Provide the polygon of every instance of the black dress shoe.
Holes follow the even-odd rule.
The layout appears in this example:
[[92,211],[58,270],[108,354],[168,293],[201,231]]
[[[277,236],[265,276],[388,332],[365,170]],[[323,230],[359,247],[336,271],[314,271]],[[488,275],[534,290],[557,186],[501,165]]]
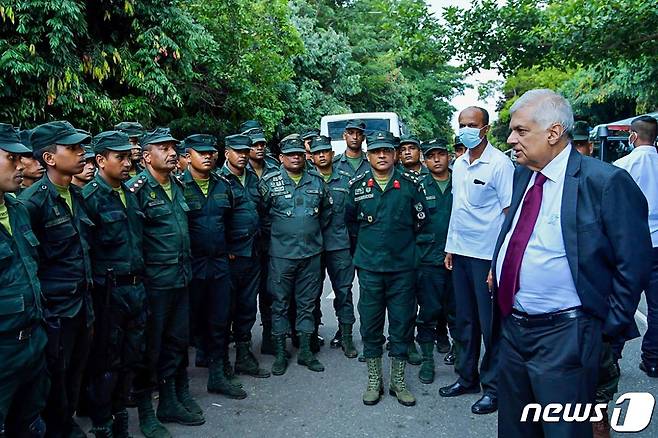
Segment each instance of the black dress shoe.
[[476,403],[472,405],[471,411],[475,414],[488,414],[497,411],[497,397],[493,396],[489,394],[484,394]]
[[454,365],[455,363],[455,357],[454,346],[453,344],[450,348],[450,349],[446,355],[445,355],[443,360],[446,365]]
[[336,333],[332,340],[330,342],[330,348],[335,349],[341,348],[342,344],[342,333],[340,329],[341,328],[339,328]]
[[639,369],[646,373],[648,377],[657,378],[658,376],[658,366],[650,366],[646,365],[642,360],[639,365]]
[[452,385],[440,388],[439,393],[442,397],[452,397],[459,396],[465,394],[470,394],[479,393],[480,389],[479,385],[472,387],[468,387],[464,386],[458,382],[452,384]]

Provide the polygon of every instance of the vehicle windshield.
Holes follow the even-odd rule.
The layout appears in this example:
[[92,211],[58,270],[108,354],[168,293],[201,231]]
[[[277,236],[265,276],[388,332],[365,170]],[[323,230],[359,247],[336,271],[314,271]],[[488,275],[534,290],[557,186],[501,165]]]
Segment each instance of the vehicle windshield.
[[[366,135],[370,134],[373,131],[390,131],[390,119],[365,119],[364,121],[366,125]],[[340,120],[338,121],[328,122],[328,129],[329,137],[333,140],[342,140],[346,124],[348,120]]]

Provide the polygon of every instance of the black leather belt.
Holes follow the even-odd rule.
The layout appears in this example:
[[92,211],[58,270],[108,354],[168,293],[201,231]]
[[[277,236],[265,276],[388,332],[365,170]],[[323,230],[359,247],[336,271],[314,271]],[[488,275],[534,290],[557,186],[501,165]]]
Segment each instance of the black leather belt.
[[16,331],[12,332],[0,333],[0,339],[9,340],[16,340],[21,342],[29,339],[32,335],[33,330],[38,326],[36,324],[29,327]]
[[572,308],[544,314],[529,314],[513,309],[511,316],[512,321],[519,325],[526,327],[530,327],[551,325],[571,319],[576,319],[585,315],[580,306],[575,308]]
[[131,286],[137,285],[142,283],[142,277],[137,275],[116,275],[115,278],[116,286]]

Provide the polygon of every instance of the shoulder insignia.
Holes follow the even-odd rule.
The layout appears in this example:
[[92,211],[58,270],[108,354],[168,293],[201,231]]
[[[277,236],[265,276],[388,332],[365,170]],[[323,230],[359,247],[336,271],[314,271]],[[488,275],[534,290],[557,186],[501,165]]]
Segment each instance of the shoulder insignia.
[[215,173],[215,176],[219,177],[217,178],[219,179],[230,185],[230,181],[224,175],[219,173]]
[[267,181],[274,178],[275,176],[281,177],[280,171],[277,170],[277,171],[269,173],[261,177],[262,181]]
[[85,199],[89,198],[92,194],[98,190],[99,186],[97,182],[96,181],[92,181],[86,185],[85,186],[82,191],[82,195],[84,199]]
[[143,187],[147,180],[146,176],[140,175],[139,176],[134,178],[129,181],[127,185],[129,189],[130,192],[136,193]]
[[362,179],[366,176],[367,172],[364,172],[364,173],[357,175],[349,181],[349,184],[350,186],[356,182]]
[[408,172],[401,173],[404,178],[414,183],[415,184],[417,184],[419,180],[417,176]]
[[182,180],[182,176],[178,175],[175,175],[172,179],[179,187],[183,189],[185,185]]

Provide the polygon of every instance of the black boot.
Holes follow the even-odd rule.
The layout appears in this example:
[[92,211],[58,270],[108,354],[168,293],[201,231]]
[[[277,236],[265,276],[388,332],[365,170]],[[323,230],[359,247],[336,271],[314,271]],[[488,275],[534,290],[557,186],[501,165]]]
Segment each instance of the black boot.
[[272,341],[272,328],[270,324],[263,323],[263,329],[261,345],[261,354],[266,355],[275,355],[275,350],[274,345]]
[[207,389],[209,393],[213,393],[222,394],[230,398],[237,399],[243,399],[247,397],[247,393],[239,386],[232,384],[226,376],[225,373],[225,368],[222,361],[214,361],[210,363],[208,380],[207,385]]
[[273,336],[273,343],[275,347],[276,354],[275,359],[272,366],[272,374],[278,376],[285,374],[288,365],[288,361],[286,355],[286,335],[280,335],[276,336]]
[[270,377],[270,372],[259,367],[259,363],[251,351],[251,344],[248,342],[236,342],[236,351],[235,374],[244,374],[259,378],[265,378]]
[[175,381],[172,377],[163,381],[159,387],[159,402],[157,412],[157,416],[160,421],[164,423],[169,423],[173,422],[189,426],[201,425],[205,423],[203,416],[189,412],[182,403],[178,400],[176,392]]
[[189,378],[186,370],[178,372],[175,383],[177,400],[190,412],[195,415],[203,417],[203,411],[196,401],[194,400],[189,391]]
[[150,391],[141,394],[137,395],[136,400],[138,409],[140,430],[145,437],[150,438],[173,438],[169,432],[156,416],[153,408]]
[[112,427],[114,438],[132,438],[129,433],[129,415],[127,409],[122,410],[114,413],[113,416],[113,422]]

